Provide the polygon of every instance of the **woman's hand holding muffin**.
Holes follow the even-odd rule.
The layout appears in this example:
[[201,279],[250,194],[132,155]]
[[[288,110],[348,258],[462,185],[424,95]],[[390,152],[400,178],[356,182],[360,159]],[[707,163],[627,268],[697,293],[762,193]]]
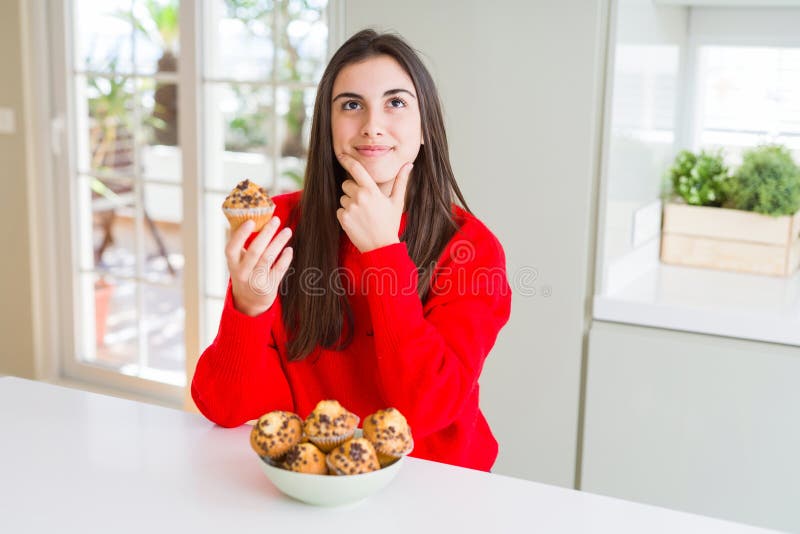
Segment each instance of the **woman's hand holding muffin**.
[[[268,310],[276,299],[280,283],[290,265],[293,253],[292,247],[285,247],[291,237],[291,229],[285,228],[276,234],[281,222],[278,217],[272,216],[275,207],[266,190],[247,180],[243,180],[232,191],[224,201],[222,208],[231,225],[232,233],[225,250],[227,264],[231,279],[234,306],[241,312],[250,316],[256,316]],[[245,245],[250,234],[255,231],[260,232],[245,250]]]
[[256,316],[268,310],[276,299],[281,280],[288,270],[293,254],[292,247],[285,247],[291,236],[291,229],[285,228],[276,234],[280,221],[277,217],[273,217],[252,241],[246,251],[243,247],[254,226],[252,221],[245,222],[232,235],[226,247],[226,258],[231,280],[234,305],[241,312],[250,316]]

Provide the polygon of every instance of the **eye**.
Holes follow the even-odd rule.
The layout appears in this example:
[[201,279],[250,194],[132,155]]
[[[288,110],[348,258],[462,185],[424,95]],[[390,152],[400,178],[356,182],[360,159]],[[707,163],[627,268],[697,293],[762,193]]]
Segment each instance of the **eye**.
[[389,106],[393,108],[397,108],[406,107],[406,102],[402,99],[398,97],[393,97],[389,102]]
[[348,100],[342,104],[342,109],[345,110],[356,110],[360,108],[360,103],[354,100]]

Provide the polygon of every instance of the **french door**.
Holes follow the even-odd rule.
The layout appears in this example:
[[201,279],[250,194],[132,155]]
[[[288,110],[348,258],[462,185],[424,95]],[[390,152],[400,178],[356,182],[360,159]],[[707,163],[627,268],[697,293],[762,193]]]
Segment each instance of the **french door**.
[[227,281],[223,251],[228,227],[219,207],[226,193],[239,181],[248,177],[276,194],[301,188],[316,86],[332,46],[340,40],[341,5],[334,0],[71,0],[47,3],[50,44],[54,155],[53,191],[56,197],[55,252],[51,266],[56,269],[60,368],[66,376],[177,403],[183,402],[198,355],[215,336]]

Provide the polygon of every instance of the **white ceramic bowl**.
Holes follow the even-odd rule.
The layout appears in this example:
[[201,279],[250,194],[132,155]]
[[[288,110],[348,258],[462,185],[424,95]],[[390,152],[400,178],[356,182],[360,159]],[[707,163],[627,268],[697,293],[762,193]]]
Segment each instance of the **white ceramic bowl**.
[[362,500],[384,488],[395,477],[403,462],[403,458],[384,468],[369,473],[343,476],[321,475],[298,473],[273,466],[267,460],[257,457],[262,469],[271,482],[286,495],[309,504],[320,506],[336,506],[355,503]]

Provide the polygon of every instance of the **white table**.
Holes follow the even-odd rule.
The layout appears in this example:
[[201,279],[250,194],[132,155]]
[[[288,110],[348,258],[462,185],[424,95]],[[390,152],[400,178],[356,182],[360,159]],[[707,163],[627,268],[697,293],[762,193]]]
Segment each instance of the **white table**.
[[249,426],[225,430],[194,414],[5,376],[0,379],[0,533],[100,532],[105,533],[186,533],[367,532],[374,534],[397,532],[483,533],[514,532],[570,533],[582,532],[645,533],[751,533],[767,531],[732,523],[591,494],[409,458],[389,487],[356,506],[329,509],[312,507],[283,496],[264,476],[248,443]]

